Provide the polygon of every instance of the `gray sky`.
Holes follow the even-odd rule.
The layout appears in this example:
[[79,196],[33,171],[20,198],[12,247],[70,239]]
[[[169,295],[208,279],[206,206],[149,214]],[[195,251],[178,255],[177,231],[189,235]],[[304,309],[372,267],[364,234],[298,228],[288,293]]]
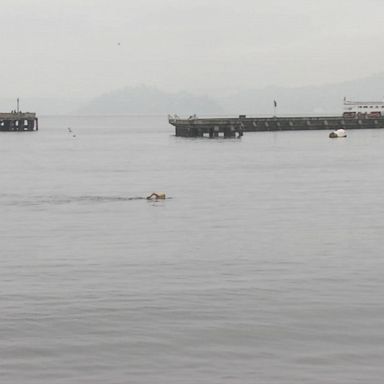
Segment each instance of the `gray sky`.
[[359,78],[382,72],[384,67],[383,40],[383,28],[384,0],[238,0],[49,0],[1,0],[0,40],[2,49],[1,70],[2,96],[17,96],[90,97],[121,87],[145,84],[172,91],[182,90],[212,94],[246,88],[260,88],[270,85],[296,86],[329,83]]

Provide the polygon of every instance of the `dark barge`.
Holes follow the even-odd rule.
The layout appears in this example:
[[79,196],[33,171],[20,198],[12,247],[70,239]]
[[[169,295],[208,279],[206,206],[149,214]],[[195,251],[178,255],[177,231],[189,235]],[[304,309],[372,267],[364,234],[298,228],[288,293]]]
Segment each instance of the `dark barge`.
[[342,128],[346,130],[353,129],[373,129],[384,128],[384,116],[356,115],[352,117],[344,116],[339,116],[305,117],[301,116],[291,117],[287,116],[283,117],[248,117],[242,114],[238,117],[228,118],[199,118],[192,116],[186,119],[174,115],[168,117],[169,123],[175,127],[175,135],[183,137],[201,137],[205,136],[212,137],[241,137],[244,132],[285,131],[334,130]]
[[0,131],[38,131],[38,118],[36,117],[36,113],[26,112],[20,112],[15,111],[8,113],[0,113]]

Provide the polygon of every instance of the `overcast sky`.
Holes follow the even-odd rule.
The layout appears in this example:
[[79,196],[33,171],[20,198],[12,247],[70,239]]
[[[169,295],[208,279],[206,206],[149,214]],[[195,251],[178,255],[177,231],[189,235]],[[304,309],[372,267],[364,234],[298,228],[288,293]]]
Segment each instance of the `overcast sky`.
[[338,82],[384,72],[383,31],[384,0],[144,0],[1,0],[0,40],[1,44],[1,96],[39,96],[90,97],[122,87],[145,84],[172,91],[184,90],[193,92],[213,94],[247,88],[260,88],[270,85],[297,86]]

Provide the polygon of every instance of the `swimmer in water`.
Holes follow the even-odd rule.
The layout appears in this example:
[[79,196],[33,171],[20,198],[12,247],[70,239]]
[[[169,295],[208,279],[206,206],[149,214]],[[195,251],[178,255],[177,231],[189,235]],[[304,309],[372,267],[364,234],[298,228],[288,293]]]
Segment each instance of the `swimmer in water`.
[[152,195],[146,197],[147,200],[162,200],[166,198],[166,194],[162,192],[157,192],[155,193],[155,192],[151,194]]

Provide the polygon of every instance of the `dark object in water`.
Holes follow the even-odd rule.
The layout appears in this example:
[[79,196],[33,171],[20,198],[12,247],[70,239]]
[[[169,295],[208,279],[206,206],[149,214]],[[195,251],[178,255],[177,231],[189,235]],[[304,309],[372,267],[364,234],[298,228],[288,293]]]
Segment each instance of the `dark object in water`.
[[69,126],[68,128],[68,131],[72,136],[74,139],[76,136],[76,135]]

